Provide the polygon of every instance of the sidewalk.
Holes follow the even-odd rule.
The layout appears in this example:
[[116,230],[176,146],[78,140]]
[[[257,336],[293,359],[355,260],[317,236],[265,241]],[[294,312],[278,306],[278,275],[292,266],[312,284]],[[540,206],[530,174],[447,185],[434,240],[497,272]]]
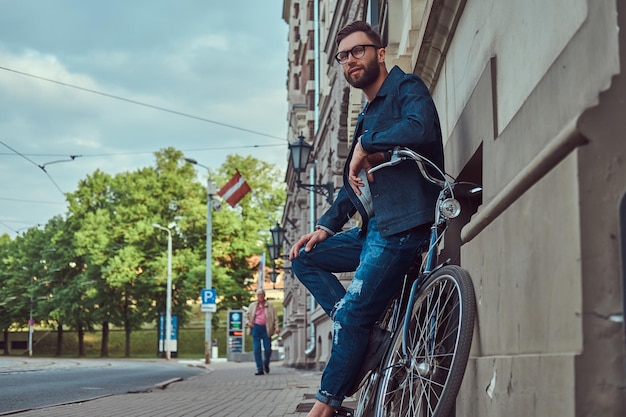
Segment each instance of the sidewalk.
[[51,417],[84,416],[117,417],[151,417],[194,416],[223,417],[304,417],[314,401],[313,396],[317,390],[321,376],[320,371],[302,371],[282,366],[282,362],[272,362],[270,375],[256,376],[254,364],[247,362],[242,363],[217,361],[207,365],[196,362],[188,364],[207,367],[207,373],[185,380],[175,382],[170,381],[147,392],[102,397],[84,402],[53,406],[21,412],[13,415],[24,417],[44,416]]

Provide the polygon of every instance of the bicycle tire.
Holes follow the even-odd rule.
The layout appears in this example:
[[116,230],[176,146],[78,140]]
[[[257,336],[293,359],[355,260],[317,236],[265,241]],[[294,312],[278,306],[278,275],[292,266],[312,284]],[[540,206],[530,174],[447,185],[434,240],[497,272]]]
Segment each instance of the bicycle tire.
[[[355,410],[355,417],[364,417],[371,416],[374,412],[375,402],[378,384],[378,375],[380,364],[378,364],[376,368],[371,370],[365,374],[358,384],[359,394],[357,400],[357,406]],[[389,329],[392,318],[395,303],[397,303],[397,299],[392,299],[381,320],[376,325],[383,329]]]
[[[384,355],[377,366],[365,375],[359,383],[359,392],[354,417],[370,417],[375,413],[376,399],[378,388],[378,381],[380,373],[380,365],[384,360]],[[382,329],[392,332],[396,329],[404,314],[402,307],[407,302],[402,300],[409,297],[406,293],[400,290],[399,293],[390,300],[382,316],[376,325]]]
[[371,416],[375,412],[376,398],[376,394],[378,386],[378,373],[374,370],[368,377],[361,387],[360,389],[355,411],[355,417],[366,417]]
[[[455,405],[456,399],[465,371],[471,346],[476,309],[475,293],[470,275],[458,266],[449,265],[436,270],[422,285],[407,317],[409,321],[405,336],[401,330],[396,334],[384,363],[378,383],[375,417],[447,417]],[[406,349],[407,355],[403,354],[403,339],[406,340]]]

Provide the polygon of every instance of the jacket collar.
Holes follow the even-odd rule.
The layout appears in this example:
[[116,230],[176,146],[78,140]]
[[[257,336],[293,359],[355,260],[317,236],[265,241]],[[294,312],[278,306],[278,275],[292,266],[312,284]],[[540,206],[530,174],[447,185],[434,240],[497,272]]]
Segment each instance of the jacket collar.
[[405,73],[396,64],[388,74],[388,75],[384,81],[376,95],[376,97],[383,97],[389,94],[391,90],[400,80]]

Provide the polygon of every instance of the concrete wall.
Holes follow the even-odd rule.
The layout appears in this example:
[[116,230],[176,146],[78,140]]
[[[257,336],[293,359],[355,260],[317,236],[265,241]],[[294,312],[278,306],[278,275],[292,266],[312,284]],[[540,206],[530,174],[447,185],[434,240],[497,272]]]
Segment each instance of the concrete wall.
[[[431,88],[443,125],[447,173],[484,184],[482,204],[461,231],[461,240],[447,239],[444,249],[460,253],[460,263],[473,276],[477,298],[477,318],[470,361],[457,403],[457,416],[593,416],[614,417],[626,415],[626,364],[621,257],[618,224],[618,206],[626,191],[626,81],[620,71],[625,65],[626,2],[619,0],[472,0],[398,0],[383,3],[389,20],[383,25],[388,34],[387,63],[419,74]],[[317,181],[335,177],[345,155],[345,137],[350,133],[351,111],[361,98],[345,91],[345,83],[330,61],[321,64],[325,71],[320,126],[315,138],[324,177]],[[365,13],[362,2],[344,0],[337,2],[323,1],[326,59],[331,56],[333,33],[349,20]],[[325,344],[330,322],[317,312],[306,317],[316,323],[316,363],[323,366],[329,353]],[[289,218],[306,208],[306,201],[288,197]]]
[[[617,235],[617,206],[626,187],[624,117],[615,115],[615,101],[602,105],[602,91],[609,89],[617,96],[620,87],[611,81],[619,74],[619,54],[615,1],[499,2],[474,1],[466,4],[434,91],[440,108],[445,108],[446,126],[451,135],[445,150],[460,162],[467,159],[459,149],[476,149],[476,145],[468,145],[480,138],[484,195],[483,205],[463,231],[462,264],[474,278],[478,301],[478,316],[472,355],[458,402],[457,415],[492,416],[625,416],[623,324],[610,317],[623,317]],[[486,111],[495,122],[490,137]],[[491,82],[480,83],[486,73]]]

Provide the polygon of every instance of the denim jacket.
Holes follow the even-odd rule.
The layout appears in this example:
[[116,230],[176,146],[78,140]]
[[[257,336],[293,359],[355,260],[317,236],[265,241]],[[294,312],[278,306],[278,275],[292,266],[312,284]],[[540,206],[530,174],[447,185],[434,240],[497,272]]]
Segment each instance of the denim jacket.
[[[416,74],[406,74],[399,67],[394,66],[383,83],[376,96],[359,115],[351,147],[343,172],[344,183],[331,207],[319,218],[318,225],[332,232],[339,232],[345,223],[358,211],[362,215],[365,231],[368,219],[364,207],[348,183],[349,163],[359,136],[363,148],[368,154],[391,150],[397,146],[407,147],[426,157],[443,169],[443,145],[439,118],[433,100],[424,82]],[[438,187],[424,179],[413,161],[405,161],[397,165],[384,168],[374,173],[374,181],[370,185],[375,215],[381,236],[388,236],[402,232],[433,221],[436,198],[439,191]]]

